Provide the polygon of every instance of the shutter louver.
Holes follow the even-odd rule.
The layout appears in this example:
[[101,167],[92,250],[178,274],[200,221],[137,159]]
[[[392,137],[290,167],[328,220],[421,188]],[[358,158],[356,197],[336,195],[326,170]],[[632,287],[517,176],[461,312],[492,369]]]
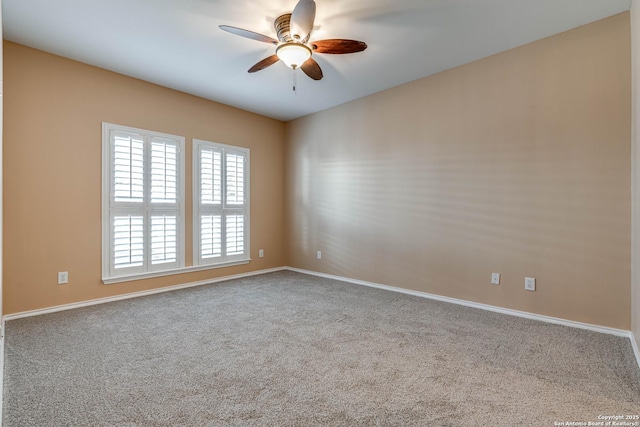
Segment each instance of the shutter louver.
[[222,254],[222,223],[220,215],[210,214],[200,216],[200,245],[201,257],[204,259],[209,258],[220,257]]
[[227,215],[225,224],[226,240],[226,256],[239,255],[244,254],[244,215]]
[[144,261],[144,217],[136,215],[127,215],[125,216],[115,216],[113,220],[113,253],[114,257],[113,264],[115,269],[142,266]]
[[175,262],[177,258],[177,217],[174,215],[160,215],[162,216],[151,215],[151,264],[157,264]]
[[132,135],[118,134],[113,137],[113,184],[114,200],[124,202],[143,202],[144,194],[144,142],[142,137]]
[[229,205],[244,205],[244,157],[245,156],[233,153],[227,153],[225,158],[226,164],[226,203]]

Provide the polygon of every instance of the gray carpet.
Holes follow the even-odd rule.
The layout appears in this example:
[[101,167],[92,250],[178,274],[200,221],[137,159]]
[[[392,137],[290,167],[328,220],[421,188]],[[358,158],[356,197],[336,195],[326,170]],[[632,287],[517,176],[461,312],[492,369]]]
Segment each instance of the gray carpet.
[[282,272],[8,322],[6,326],[6,352],[3,426],[247,426],[256,425],[301,426],[413,425],[418,426],[553,426],[555,421],[597,421],[599,415],[640,414],[640,374],[628,339],[553,325],[290,272]]

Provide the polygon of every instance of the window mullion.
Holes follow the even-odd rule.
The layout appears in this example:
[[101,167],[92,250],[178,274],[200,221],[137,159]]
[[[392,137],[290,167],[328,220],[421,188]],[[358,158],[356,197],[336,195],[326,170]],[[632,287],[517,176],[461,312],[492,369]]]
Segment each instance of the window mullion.
[[143,200],[145,213],[144,226],[144,262],[145,270],[149,271],[151,264],[151,199],[151,141],[152,137],[148,136],[144,136],[144,158],[143,173],[144,177],[143,196]]
[[167,146],[166,142],[163,146],[164,166],[164,175],[163,179],[164,195],[165,200],[167,196],[168,181],[167,180]]
[[114,131],[110,131],[108,135],[109,139],[108,141],[109,147],[109,179],[109,205],[110,207],[114,206],[115,202],[115,181],[116,183],[115,174],[115,148],[116,144],[113,135]]
[[193,188],[192,197],[193,201],[192,228],[193,265],[202,264],[201,237],[201,228],[200,221],[202,208],[201,191],[201,146],[194,141],[192,148],[192,169],[192,184]]
[[223,147],[221,150],[221,183],[222,181],[221,190],[221,234],[221,240],[222,260],[226,261],[227,257],[226,236],[226,216],[227,196],[226,157],[226,151]]
[[[133,141],[130,140],[130,143],[128,147],[129,149],[129,178],[131,184],[133,181]],[[130,185],[129,190],[129,197],[132,198],[133,196],[133,187],[134,186]]]
[[226,188],[226,150],[222,149],[221,152],[221,183],[222,181],[221,190],[222,194],[221,195],[221,206],[223,210],[226,208],[227,199]]

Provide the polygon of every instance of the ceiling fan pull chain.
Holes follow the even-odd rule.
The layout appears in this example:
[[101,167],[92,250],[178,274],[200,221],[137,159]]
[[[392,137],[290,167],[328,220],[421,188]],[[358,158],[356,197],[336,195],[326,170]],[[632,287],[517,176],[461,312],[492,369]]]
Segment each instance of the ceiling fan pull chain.
[[298,68],[293,68],[292,71],[293,91],[296,96],[297,94],[297,86],[296,69]]

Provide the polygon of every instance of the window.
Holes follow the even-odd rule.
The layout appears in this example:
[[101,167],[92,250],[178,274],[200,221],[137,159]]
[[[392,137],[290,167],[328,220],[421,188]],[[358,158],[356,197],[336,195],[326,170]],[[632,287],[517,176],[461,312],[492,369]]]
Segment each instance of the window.
[[184,266],[184,138],[150,131],[103,123],[103,279],[179,268]]
[[194,265],[217,264],[245,260],[249,259],[249,149],[213,143],[194,139],[193,163],[194,213]]

